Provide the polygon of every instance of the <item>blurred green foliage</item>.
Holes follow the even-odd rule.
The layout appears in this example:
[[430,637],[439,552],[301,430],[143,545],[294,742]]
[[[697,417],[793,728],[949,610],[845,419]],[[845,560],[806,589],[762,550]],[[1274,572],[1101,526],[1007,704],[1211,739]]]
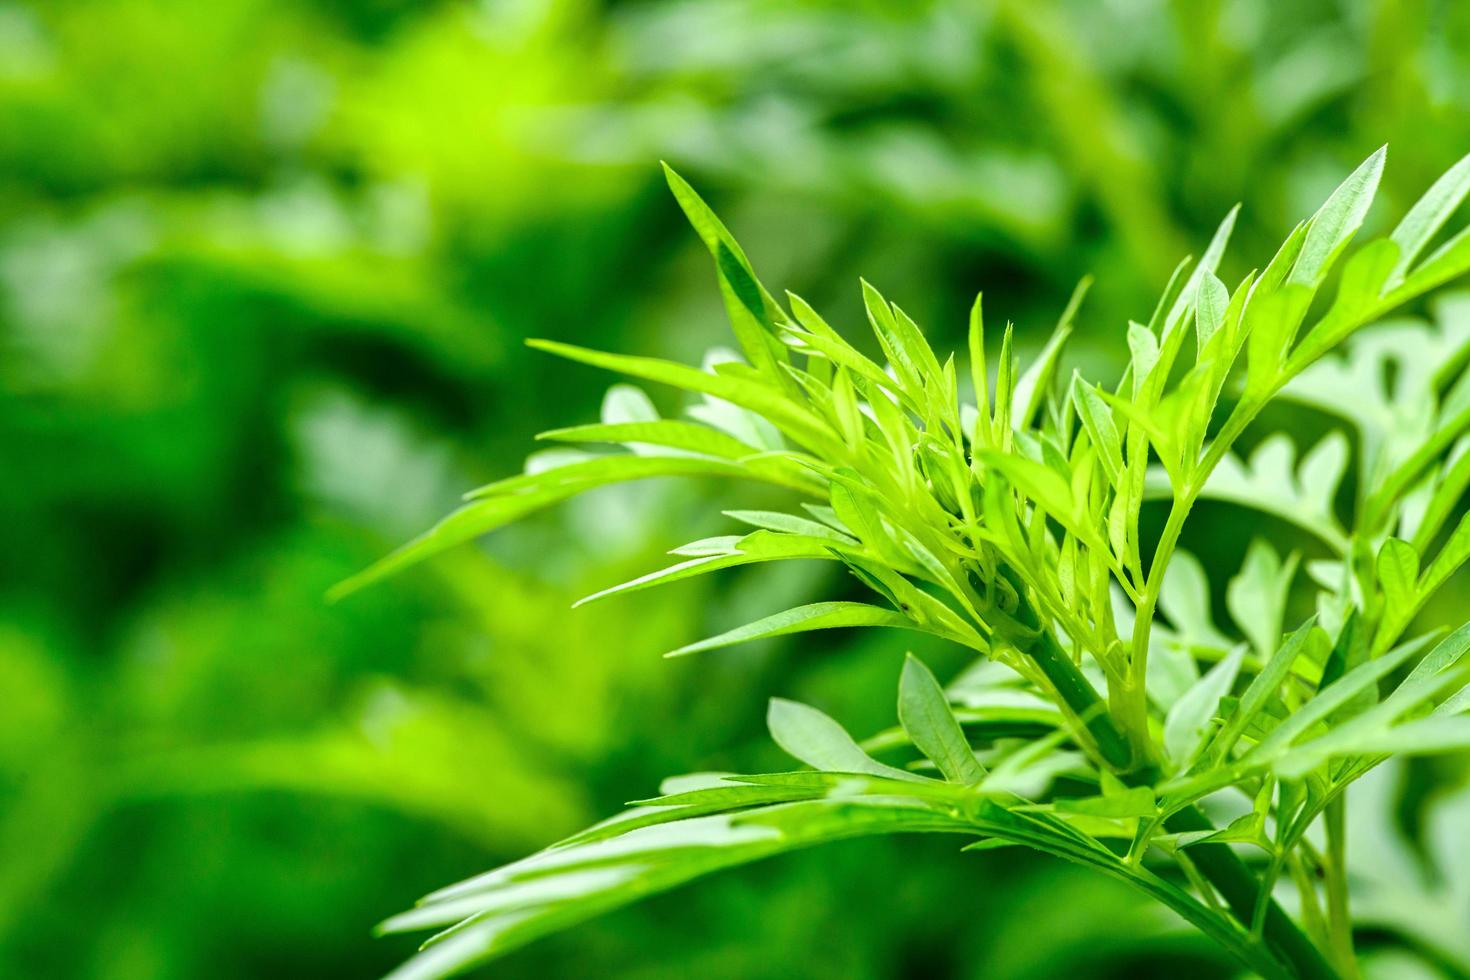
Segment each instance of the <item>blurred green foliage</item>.
[[[1237,199],[1246,201],[1237,254],[1260,254],[1378,143],[1392,144],[1382,213],[1393,213],[1470,146],[1470,6],[1418,0],[831,3],[820,0],[502,0],[482,3],[325,0],[5,0],[0,3],[0,864],[0,974],[15,977],[369,976],[401,960],[402,945],[369,939],[369,924],[435,885],[535,848],[648,791],[668,772],[758,765],[765,696],[802,695],[861,731],[881,727],[900,661],[878,640],[787,643],[665,665],[654,654],[816,591],[817,580],[734,578],[684,586],[676,604],[638,596],[570,614],[573,598],[653,564],[654,553],[705,532],[687,490],[659,485],[608,491],[333,608],[322,591],[445,511],[462,489],[514,469],[535,430],[590,419],[602,394],[592,373],[524,351],[529,334],[692,359],[726,335],[699,246],[661,190],[656,159],[672,159],[710,195],[774,284],[791,285],[821,308],[856,318],[860,270],[949,345],[976,288],[1035,345],[1082,274],[1097,274],[1078,345],[1097,353]],[[745,872],[530,948],[498,967],[513,975],[772,977],[1229,975],[1213,952],[1108,883],[1008,854],[938,861],[943,845],[866,842]],[[1224,507],[1197,551],[1240,549]],[[1395,789],[1410,830],[1420,798],[1411,779]]]

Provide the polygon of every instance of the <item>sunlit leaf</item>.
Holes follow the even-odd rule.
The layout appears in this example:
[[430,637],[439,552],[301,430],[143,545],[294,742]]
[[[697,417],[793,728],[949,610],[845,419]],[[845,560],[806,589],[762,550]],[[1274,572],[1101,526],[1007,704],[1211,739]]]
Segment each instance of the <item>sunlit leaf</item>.
[[901,722],[913,745],[934,763],[949,781],[966,785],[978,783],[986,773],[978,762],[940,686],[928,668],[910,653],[905,660],[899,690],[898,714]]

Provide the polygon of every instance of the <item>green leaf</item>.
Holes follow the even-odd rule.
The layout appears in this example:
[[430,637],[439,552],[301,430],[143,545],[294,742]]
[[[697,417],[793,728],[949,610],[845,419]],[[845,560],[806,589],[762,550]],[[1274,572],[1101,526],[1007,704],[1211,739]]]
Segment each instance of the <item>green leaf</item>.
[[1418,588],[1419,556],[1411,543],[1390,537],[1384,542],[1377,556],[1376,567],[1380,587],[1383,593],[1384,611],[1375,643],[1376,647],[1384,648],[1391,644],[1408,624],[1418,609]]
[[1470,557],[1470,515],[1465,515],[1462,519],[1424,573],[1418,585],[1417,604],[1420,605],[1443,585]]
[[835,374],[833,385],[833,409],[839,429],[848,448],[855,452],[860,451],[865,439],[866,431],[865,423],[858,400],[855,387],[847,370],[838,367]]
[[882,348],[904,388],[917,403],[925,405],[924,393],[926,382],[939,377],[941,370],[936,356],[918,328],[903,312],[891,306],[865,278],[861,283],[864,301],[870,322]]
[[1381,176],[1386,156],[1386,147],[1379,149],[1360,165],[1333,193],[1313,217],[1288,282],[1314,288],[1321,282],[1335,259],[1346,246],[1361,225],[1374,198]]
[[[1408,676],[1389,696],[1387,700],[1391,705],[1406,708],[1422,703],[1438,685],[1442,675],[1456,666],[1470,649],[1470,624],[1465,624],[1443,639],[1413,668]],[[1412,647],[1423,644],[1429,637],[1423,637],[1404,646]]]
[[[728,568],[779,560],[807,559],[822,560],[834,559],[834,531],[818,536],[775,533],[762,530],[745,536],[719,539],[722,548],[714,553],[699,554],[693,558],[599,591],[577,601],[574,605],[579,607],[605,598],[684,580]],[[687,546],[678,553],[689,553]]]
[[1272,547],[1260,538],[1252,540],[1239,573],[1227,584],[1226,605],[1238,628],[1247,636],[1258,655],[1266,659],[1281,641],[1286,604],[1298,562],[1298,556],[1294,553],[1284,563]]
[[869,757],[838,722],[816,708],[797,702],[773,697],[769,704],[767,723],[773,740],[788,754],[815,769],[826,772],[864,773],[894,779],[923,782],[922,777],[882,764]]
[[659,413],[646,392],[636,386],[625,384],[613,384],[605,394],[601,410],[601,421],[608,425],[655,422],[660,419]]
[[1117,488],[1121,483],[1123,463],[1121,439],[1107,404],[1091,385],[1081,379],[1080,374],[1074,374],[1073,382],[1075,407],[1090,440],[1098,452],[1098,456],[1110,484]]
[[1388,298],[1394,303],[1403,302],[1461,275],[1470,269],[1470,227],[1465,227],[1433,253],[1390,293]]
[[1425,647],[1433,637],[1426,636],[1401,646],[1379,658],[1362,663],[1325,688],[1300,709],[1294,712],[1252,750],[1245,761],[1268,763],[1280,757],[1299,737],[1365,692],[1372,691],[1375,695],[1378,682],[1391,673]]
[[1462,675],[1453,670],[1470,649],[1470,625],[1446,637],[1419,663],[1405,680],[1382,702],[1339,725],[1318,738],[1302,743],[1280,757],[1275,769],[1285,777],[1301,776],[1330,758],[1389,751],[1383,747],[1395,721],[1431,700],[1444,689],[1462,679]]
[[890,536],[884,527],[880,515],[867,494],[857,491],[842,482],[833,481],[830,488],[830,501],[835,515],[854,537],[865,545],[880,558],[891,559],[895,552],[895,547]]
[[1245,323],[1248,331],[1246,393],[1249,398],[1265,399],[1281,380],[1283,360],[1289,345],[1307,311],[1313,294],[1311,290],[1299,284],[1292,284],[1253,300],[1245,311]]
[[856,545],[854,539],[818,522],[781,512],[746,510],[724,511],[725,516],[762,529],[810,538],[824,539],[848,546]]
[[664,655],[670,657],[681,656],[765,638],[831,628],[878,626],[922,630],[913,620],[897,612],[862,603],[848,602],[821,602],[802,606],[787,610],[705,640],[678,648]]
[[1364,735],[1350,746],[1352,754],[1396,755],[1421,755],[1464,750],[1470,747],[1470,716],[1430,716],[1393,727],[1381,732]]
[[[1228,245],[1241,208],[1237,204],[1229,211],[1216,230],[1190,277],[1182,286],[1162,326],[1162,337],[1169,339],[1181,323],[1197,297],[1200,285],[1204,278],[1215,273]],[[1150,327],[1156,326],[1151,322]]]
[[786,380],[778,365],[788,362],[784,346],[777,341],[774,328],[780,312],[774,300],[759,282],[745,254],[728,230],[691,186],[665,163],[664,170],[670,188],[679,204],[715,260],[722,294],[736,336],[745,354],[762,374],[779,384]]
[[1297,660],[1306,650],[1308,641],[1316,627],[1314,617],[1288,637],[1246,689],[1235,709],[1211,745],[1211,751],[1215,759],[1223,759],[1251,724],[1278,698],[1281,686],[1291,672]]
[[1176,701],[1169,711],[1165,721],[1163,741],[1166,754],[1180,771],[1188,769],[1203,746],[1213,720],[1217,716],[1220,702],[1233,688],[1244,654],[1244,648],[1236,648],[1208,671]]
[[1058,812],[1077,814],[1115,819],[1150,817],[1158,812],[1154,794],[1150,787],[1141,786],[1126,789],[1113,793],[1083,798],[1058,799],[1055,805]]
[[[1226,454],[1210,474],[1200,495],[1207,498],[1223,500],[1279,516],[1311,532],[1339,553],[1347,548],[1347,536],[1335,514],[1336,491],[1346,470],[1349,448],[1347,440],[1339,431],[1324,437],[1297,465],[1295,448],[1288,436],[1279,432],[1267,437],[1256,448],[1246,464],[1233,454]],[[1167,482],[1151,468],[1147,495],[1152,498],[1171,495]]]
[[1390,286],[1401,282],[1416,259],[1429,242],[1470,193],[1470,155],[1467,155],[1440,177],[1409,211],[1389,236],[1399,247],[1399,257],[1390,279]]
[[435,980],[462,972],[541,937],[711,873],[816,844],[882,833],[915,832],[979,833],[977,828],[920,799],[878,798],[822,799],[778,804],[738,813],[695,816],[662,825],[635,827],[612,838],[556,845],[515,863],[432,894],[415,909],[383,924],[381,932],[400,932],[457,923],[432,938],[418,954],[389,976],[394,980]]
[[977,294],[970,312],[968,342],[972,376],[978,414],[972,439],[976,447],[988,446],[992,443],[990,398],[988,387],[988,365],[986,360],[982,303],[982,294]]
[[538,434],[536,439],[563,442],[623,443],[636,450],[657,446],[734,460],[757,454],[759,450],[709,426],[674,420],[581,425],[552,430]]
[[1070,317],[1085,294],[1089,280],[1084,279],[1079,285],[1066,312],[1042,349],[1017,381],[1011,396],[1011,425],[1020,428],[1028,427],[1039,409],[1057,371],[1064,348],[1072,333]]
[[813,349],[837,365],[845,367],[855,375],[874,384],[881,389],[898,394],[902,392],[900,385],[887,375],[880,366],[854,348],[843,338],[808,304],[794,293],[788,293],[794,313],[805,332],[798,332],[791,328],[787,328],[803,345]]
[[1065,478],[1049,467],[1022,457],[991,451],[982,451],[978,455],[986,467],[997,471],[1026,496],[1064,524],[1075,519],[1076,508],[1070,485]]
[[798,442],[813,449],[833,446],[831,436],[822,422],[776,387],[760,382],[723,373],[714,373],[660,359],[601,352],[546,340],[528,340],[528,346],[575,361],[647,380],[713,396],[757,413]]
[[465,505],[444,518],[424,533],[363,570],[332,587],[327,594],[328,602],[336,602],[368,586],[442,552],[577,494],[584,488],[576,485],[554,486],[512,496],[494,497]]
[[934,763],[949,781],[965,785],[974,785],[984,778],[985,772],[977,760],[940,686],[928,667],[910,653],[906,657],[900,681],[898,711],[900,722],[915,747]]
[[1398,246],[1389,239],[1379,239],[1364,247],[1348,261],[1344,269],[1336,298],[1328,312],[1291,354],[1283,371],[1284,376],[1293,376],[1366,323],[1395,304],[1380,298],[1398,257]]
[[1196,322],[1197,356],[1202,355],[1210,339],[1224,324],[1226,312],[1230,302],[1230,295],[1226,286],[1213,273],[1203,277],[1200,283],[1196,303]]
[[1158,360],[1160,352],[1157,337],[1146,327],[1138,323],[1130,322],[1128,327],[1127,340],[1130,351],[1133,386],[1133,397],[1136,399]]
[[1177,550],[1163,571],[1164,576],[1159,601],[1160,607],[1174,627],[1189,644],[1225,650],[1233,644],[1215,627],[1210,608],[1209,585],[1205,571],[1198,559],[1186,551]]

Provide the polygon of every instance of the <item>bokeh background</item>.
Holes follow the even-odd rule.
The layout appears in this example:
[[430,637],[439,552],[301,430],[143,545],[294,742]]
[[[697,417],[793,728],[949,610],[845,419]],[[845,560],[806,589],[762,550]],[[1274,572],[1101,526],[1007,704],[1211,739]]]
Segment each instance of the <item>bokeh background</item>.
[[[849,330],[861,328],[857,275],[864,274],[923,323],[940,348],[958,343],[974,292],[1034,350],[1083,274],[1098,276],[1075,343],[1082,364],[1112,364],[1126,319],[1146,319],[1170,271],[1238,200],[1247,202],[1226,279],[1263,264],[1286,231],[1377,145],[1391,144],[1378,226],[1470,148],[1470,5],[1449,0],[908,0],[437,0],[0,0],[0,976],[125,978],[365,977],[383,973],[409,953],[406,941],[372,939],[370,926],[430,889],[525,853],[610,812],[675,772],[778,764],[762,732],[763,701],[774,693],[816,702],[862,733],[890,724],[898,661],[891,637],[833,635],[665,663],[662,650],[844,586],[819,569],[762,569],[570,612],[574,598],[657,565],[668,547],[727,529],[719,507],[763,498],[725,485],[656,483],[608,489],[332,607],[322,592],[451,508],[461,490],[518,469],[537,430],[594,419],[608,378],[527,351],[528,335],[693,360],[727,335],[709,261],[663,187],[657,160],[676,164],[727,218],[769,285],[796,290]],[[496,965],[508,977],[1227,977],[1233,968],[1163,915],[1103,880],[1011,851],[957,858],[949,840],[846,843],[708,881],[533,946]],[[1470,865],[1449,808],[1463,767],[1451,760],[1393,772],[1366,797],[1378,863],[1394,860],[1406,894],[1470,901]],[[1450,939],[1394,953],[1404,926],[1370,924],[1363,937],[1400,976],[1467,975]],[[1207,508],[1190,546],[1228,564],[1244,551],[1239,512]],[[960,666],[952,652],[930,651],[941,672]]]

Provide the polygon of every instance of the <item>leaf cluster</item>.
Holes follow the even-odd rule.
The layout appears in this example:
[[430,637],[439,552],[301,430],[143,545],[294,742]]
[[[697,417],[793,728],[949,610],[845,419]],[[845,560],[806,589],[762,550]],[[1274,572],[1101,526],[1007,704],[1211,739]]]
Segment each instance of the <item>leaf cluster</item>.
[[[721,476],[772,484],[794,495],[789,510],[729,512],[742,530],[679,547],[674,564],[590,596],[588,602],[744,565],[791,560],[837,561],[872,593],[871,601],[801,605],[671,652],[688,656],[759,638],[836,628],[880,626],[929,633],[971,650],[977,665],[946,691],[917,659],[906,660],[899,685],[898,727],[861,745],[818,709],[777,699],[769,715],[772,738],[810,771],[685,779],[619,817],[527,859],[434,894],[386,929],[442,928],[402,975],[442,976],[585,917],[711,871],[821,841],[872,833],[943,830],[975,837],[974,847],[1020,844],[1089,866],[1142,888],[1265,976],[1351,976],[1353,964],[1336,825],[1345,788],[1387,757],[1470,746],[1469,626],[1403,638],[1427,602],[1470,556],[1470,518],[1453,521],[1470,479],[1470,318],[1445,317],[1438,330],[1379,320],[1470,269],[1470,228],[1435,243],[1470,190],[1470,157],[1441,177],[1390,233],[1352,250],[1385,166],[1383,149],[1364,161],[1265,264],[1229,286],[1218,275],[1237,215],[1229,213],[1198,260],[1180,263],[1148,320],[1126,325],[1127,367],[1107,384],[1062,369],[1087,284],[1078,288],[1042,350],[1023,366],[1010,327],[989,331],[979,297],[971,310],[967,372],[935,351],[913,319],[864,280],[863,306],[882,359],[869,358],[795,294],[776,300],[722,222],[672,170],[669,186],[709,251],[742,358],[712,357],[702,368],[539,341],[533,347],[695,396],[686,420],[662,418],[639,388],[612,389],[600,423],[546,432],[548,442],[619,446],[616,452],[562,450],[535,458],[525,473],[483,487],[433,529],[338,588],[340,595],[551,504],[607,484],[664,476]],[[1303,623],[1285,622],[1302,561],[1257,539],[1225,591],[1233,632],[1213,621],[1208,573],[1178,544],[1195,503],[1210,497],[1249,507],[1307,530],[1329,556],[1306,563],[1318,613]],[[1276,398],[1305,402],[1347,422],[1299,459],[1289,435],[1273,433],[1242,458],[1236,444]],[[1301,911],[1293,920],[1270,897],[1278,878],[1293,882]],[[1340,486],[1356,453],[1351,520],[1339,517]],[[1235,800],[1234,817],[1219,827],[1204,812],[1220,798]],[[1144,508],[1167,507],[1162,533],[1145,535]],[[1249,868],[1238,849],[1257,854],[1264,869]]]

